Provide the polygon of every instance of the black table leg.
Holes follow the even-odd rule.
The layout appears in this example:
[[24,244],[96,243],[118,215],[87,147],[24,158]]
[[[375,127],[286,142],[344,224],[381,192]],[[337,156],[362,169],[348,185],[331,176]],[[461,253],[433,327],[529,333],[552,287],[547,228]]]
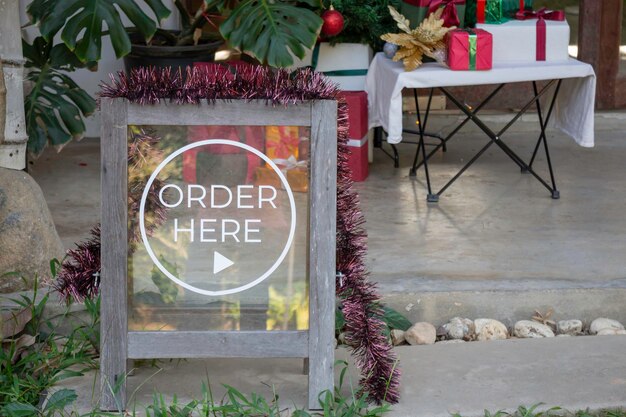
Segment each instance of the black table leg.
[[[477,115],[479,110],[500,91],[504,84],[499,86],[473,111],[461,102],[445,88],[439,88],[447,98],[466,115],[466,119],[456,127],[450,135],[443,140],[444,144],[466,123],[470,120],[475,124],[489,137],[490,141],[473,156],[436,194],[432,194],[427,161],[438,149],[437,147],[428,155],[426,155],[423,137],[424,128],[421,124],[419,107],[417,107],[418,121],[420,128],[420,140],[410,175],[415,176],[416,170],[422,165],[424,166],[427,180],[429,202],[437,202],[439,196],[457,180],[491,145],[495,144],[514,162],[525,172],[532,174],[540,183],[550,191],[553,199],[559,199],[559,193],[557,189],[545,131],[553,111],[561,84],[561,80],[552,80],[539,91],[534,81],[533,84],[534,97],[497,133],[490,129]],[[502,135],[525,113],[534,105],[536,105],[539,117],[541,132],[529,164],[525,163],[502,139]],[[532,167],[541,142],[543,142],[550,174],[551,185],[535,172]],[[539,100],[556,82],[557,84],[548,112],[544,120]],[[422,157],[422,161],[418,163],[420,153]],[[429,108],[425,114],[427,118]]]
[[[438,195],[433,194],[430,179],[425,149],[424,134],[427,125],[430,108],[432,101],[433,89],[431,89],[429,95],[427,106],[423,121],[422,118],[416,91],[414,90],[415,103],[416,107],[417,122],[419,134],[419,138],[418,147],[414,159],[413,166],[416,166],[420,153],[421,153],[427,184],[428,191],[427,200],[429,202],[438,202]],[[412,168],[409,174],[411,178],[416,176],[416,170]]]
[[[442,139],[442,143],[438,145],[433,149],[429,152],[426,159],[430,159],[436,152],[444,146],[446,146],[447,142],[453,138],[463,126],[473,118],[470,116],[465,116],[467,117],[452,130],[446,137]],[[472,115],[476,115],[484,106],[490,102],[493,97],[503,88],[505,84],[501,84],[493,90],[472,112]],[[416,165],[414,165],[412,169],[415,170],[419,169],[424,162],[420,162]],[[419,131],[414,133],[419,134]]]

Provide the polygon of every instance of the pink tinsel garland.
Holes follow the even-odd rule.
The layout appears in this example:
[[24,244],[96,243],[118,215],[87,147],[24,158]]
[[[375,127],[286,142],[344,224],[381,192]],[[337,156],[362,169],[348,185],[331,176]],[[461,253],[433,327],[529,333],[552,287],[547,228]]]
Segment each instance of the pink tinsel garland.
[[337,294],[342,301],[346,325],[346,341],[351,346],[362,376],[360,385],[369,395],[370,399],[378,403],[385,401],[397,403],[400,373],[396,365],[396,357],[388,340],[383,331],[385,326],[381,319],[382,313],[375,284],[368,282],[364,259],[367,248],[366,233],[363,227],[364,221],[357,194],[353,189],[347,158],[350,152],[347,145],[348,131],[348,116],[346,103],[339,95],[339,89],[320,74],[307,69],[293,72],[252,66],[239,68],[233,77],[224,77],[224,72],[210,67],[188,68],[185,77],[168,69],[145,69],[133,70],[129,76],[119,72],[117,79],[112,76],[110,85],[102,85],[101,97],[122,97],[141,104],[152,104],[164,99],[179,103],[198,103],[202,98],[210,101],[223,99],[265,100],[268,105],[294,105],[302,101],[329,99],[338,101],[338,122],[337,265],[338,277],[336,285]]

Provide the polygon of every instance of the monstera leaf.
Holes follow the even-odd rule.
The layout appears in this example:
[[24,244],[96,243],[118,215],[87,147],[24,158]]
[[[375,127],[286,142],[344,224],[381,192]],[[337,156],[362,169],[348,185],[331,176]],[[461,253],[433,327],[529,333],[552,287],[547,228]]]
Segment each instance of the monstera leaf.
[[37,37],[32,45],[23,42],[24,56],[27,60],[26,67],[30,69],[26,78],[34,84],[30,93],[25,97],[25,105],[26,127],[29,138],[28,143],[28,151],[35,157],[39,156],[48,143],[60,147],[65,144],[73,138],[80,139],[84,134],[85,128],[83,117],[90,115],[96,108],[96,101],[83,90],[68,76],[60,70],[71,71],[78,67],[84,66],[62,43],[53,47],[43,37]]
[[[79,59],[84,62],[99,60],[101,55],[102,37],[105,30],[103,26],[105,22],[116,56],[120,58],[130,52],[131,43],[128,35],[121,20],[120,11],[127,17],[147,41],[153,36],[157,29],[157,23],[141,9],[136,0],[34,0],[27,9],[33,23],[39,23],[41,32],[46,40],[51,41],[57,32],[61,31],[61,38],[70,50],[74,52]],[[158,22],[169,16],[170,11],[161,0],[142,0],[152,10]]]
[[[290,2],[282,0],[243,0],[232,12],[228,18],[220,27],[220,32],[232,47],[237,48],[263,62],[275,67],[284,67],[293,64],[293,59],[289,50],[297,57],[303,58],[305,54],[305,47],[312,48],[317,38],[317,33],[322,24],[321,18],[309,9],[297,6]],[[308,0],[307,3],[313,6],[320,4],[314,0]]]

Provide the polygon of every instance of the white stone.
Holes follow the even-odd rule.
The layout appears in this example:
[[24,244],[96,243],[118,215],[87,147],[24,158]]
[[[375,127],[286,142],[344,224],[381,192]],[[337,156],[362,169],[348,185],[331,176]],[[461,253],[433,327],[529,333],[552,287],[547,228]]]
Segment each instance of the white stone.
[[344,345],[346,344],[346,337],[345,332],[340,332],[338,336],[338,343]]
[[434,344],[436,339],[436,328],[432,324],[425,322],[418,322],[406,331],[404,335],[407,342],[412,345],[427,345]]
[[556,337],[572,337],[575,335],[569,334],[560,334],[556,335]]
[[527,320],[522,320],[515,323],[514,330],[514,336],[521,338],[538,338],[555,337],[554,333],[550,327],[544,324],[535,321]]
[[581,320],[562,320],[557,323],[557,332],[561,335],[565,334],[568,335],[576,335],[582,333],[583,324]]
[[471,336],[474,332],[474,322],[468,318],[455,317],[447,323],[442,326],[445,332],[446,336],[450,339],[463,339]]
[[596,334],[600,331],[604,329],[624,330],[624,326],[618,321],[607,318],[597,318],[591,323],[590,328],[590,334]]
[[392,329],[390,333],[391,338],[393,346],[397,346],[402,344],[406,341],[405,336],[405,332],[401,330],[397,329]]
[[606,328],[598,331],[597,334],[599,336],[603,336],[622,335],[626,335],[626,330],[622,329],[618,329]]
[[508,338],[508,331],[506,326],[502,323],[498,321],[493,319],[488,319],[482,318],[474,320],[476,338],[478,341],[501,340]]
[[436,343],[438,344],[452,344],[467,343],[463,340],[461,339],[452,339],[448,340],[443,340]]

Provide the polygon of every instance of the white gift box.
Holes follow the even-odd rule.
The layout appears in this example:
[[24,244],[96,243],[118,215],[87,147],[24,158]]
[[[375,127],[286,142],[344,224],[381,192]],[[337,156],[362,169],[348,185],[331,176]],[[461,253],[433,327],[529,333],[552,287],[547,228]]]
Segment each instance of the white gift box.
[[[491,33],[493,38],[493,65],[536,62],[537,36],[537,18],[527,20],[514,20],[501,24],[483,24],[479,23],[475,26]],[[570,29],[567,21],[557,21],[545,20],[546,26],[546,62],[563,62],[569,59],[568,49],[570,36]]]
[[[366,44],[356,43],[340,43],[332,46],[327,42],[320,42],[319,47],[316,66],[313,62],[313,51],[307,51],[305,58],[301,60],[295,59],[294,67],[308,66],[313,65],[317,71],[327,73],[328,78],[339,85],[341,90],[348,91],[361,91],[365,89],[365,81],[368,68],[373,57],[373,52],[370,46]],[[356,75],[350,74],[351,71],[357,71],[362,74]],[[349,72],[342,74],[340,73],[345,71]]]

